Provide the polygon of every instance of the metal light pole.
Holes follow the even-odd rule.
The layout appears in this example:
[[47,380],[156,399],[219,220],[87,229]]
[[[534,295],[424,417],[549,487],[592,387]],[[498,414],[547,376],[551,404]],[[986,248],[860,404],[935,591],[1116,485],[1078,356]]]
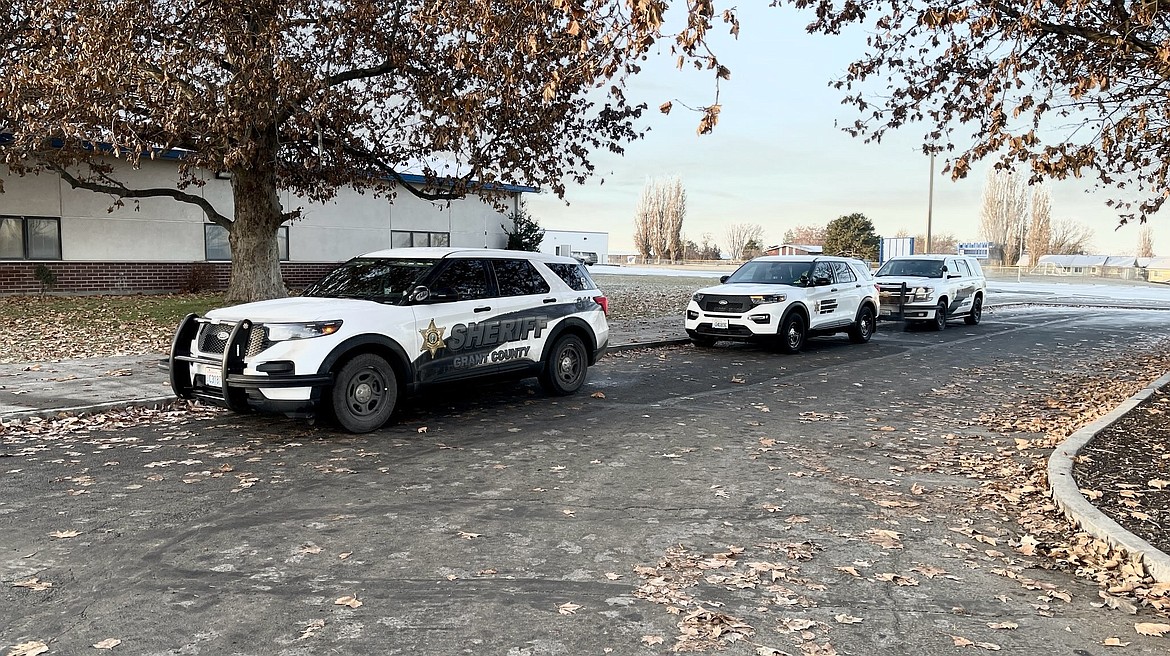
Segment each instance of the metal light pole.
[[932,253],[932,216],[934,176],[935,152],[932,146],[930,153],[930,174],[929,181],[928,206],[926,236],[925,253]]

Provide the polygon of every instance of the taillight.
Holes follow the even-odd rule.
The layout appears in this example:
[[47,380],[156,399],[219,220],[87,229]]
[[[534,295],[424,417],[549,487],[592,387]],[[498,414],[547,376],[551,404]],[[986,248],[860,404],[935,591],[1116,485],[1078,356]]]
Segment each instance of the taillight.
[[608,315],[608,299],[604,296],[596,296],[592,298],[596,303],[600,305],[602,309],[604,314]]

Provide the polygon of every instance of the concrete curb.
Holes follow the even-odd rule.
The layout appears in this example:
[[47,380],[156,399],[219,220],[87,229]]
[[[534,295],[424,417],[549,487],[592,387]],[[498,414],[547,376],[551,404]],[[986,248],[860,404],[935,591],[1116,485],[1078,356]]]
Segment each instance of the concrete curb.
[[1080,492],[1072,472],[1074,459],[1079,451],[1098,433],[1122,417],[1162,387],[1170,383],[1170,374],[1166,374],[1135,394],[1104,416],[1075,432],[1056,448],[1049,458],[1048,467],[1049,486],[1055,503],[1073,523],[1092,535],[1107,542],[1112,546],[1124,550],[1143,563],[1150,576],[1160,583],[1170,582],[1170,556],[1128,531],[1092,505]]
[[681,337],[677,338],[668,338],[644,342],[626,344],[611,346],[607,347],[606,352],[621,352],[639,349],[660,347],[667,346],[684,345],[690,343],[690,337]]
[[11,412],[0,415],[0,421],[6,422],[13,421],[20,421],[31,418],[53,419],[63,415],[82,415],[99,413],[106,411],[137,407],[165,406],[177,401],[177,397],[171,396],[150,397],[109,402],[87,405]]

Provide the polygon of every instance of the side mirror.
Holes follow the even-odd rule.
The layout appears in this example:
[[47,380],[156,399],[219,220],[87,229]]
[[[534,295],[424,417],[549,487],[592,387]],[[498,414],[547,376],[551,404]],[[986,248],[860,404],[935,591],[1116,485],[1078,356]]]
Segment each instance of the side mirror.
[[730,276],[726,275],[724,275],[719,278],[720,283],[726,283]]
[[411,303],[421,303],[427,301],[431,295],[430,291],[425,285],[419,285],[413,289],[408,298]]

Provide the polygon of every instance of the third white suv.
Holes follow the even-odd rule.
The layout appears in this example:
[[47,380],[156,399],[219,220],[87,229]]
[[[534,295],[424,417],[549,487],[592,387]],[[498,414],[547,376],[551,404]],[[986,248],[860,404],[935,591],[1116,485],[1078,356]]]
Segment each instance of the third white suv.
[[782,351],[793,354],[802,348],[807,337],[846,332],[854,343],[868,342],[876,328],[878,305],[877,291],[869,268],[861,261],[845,257],[797,256],[763,256],[745,263],[731,275],[721,277],[721,285],[697,290],[686,310],[685,329],[696,346],[711,346],[717,339],[776,341]]
[[969,326],[980,323],[986,292],[986,281],[978,260],[970,256],[924,254],[896,257],[889,260],[875,273],[881,300],[880,314],[881,320],[902,320],[910,323],[925,323],[935,330],[944,330],[948,319],[962,317]]

